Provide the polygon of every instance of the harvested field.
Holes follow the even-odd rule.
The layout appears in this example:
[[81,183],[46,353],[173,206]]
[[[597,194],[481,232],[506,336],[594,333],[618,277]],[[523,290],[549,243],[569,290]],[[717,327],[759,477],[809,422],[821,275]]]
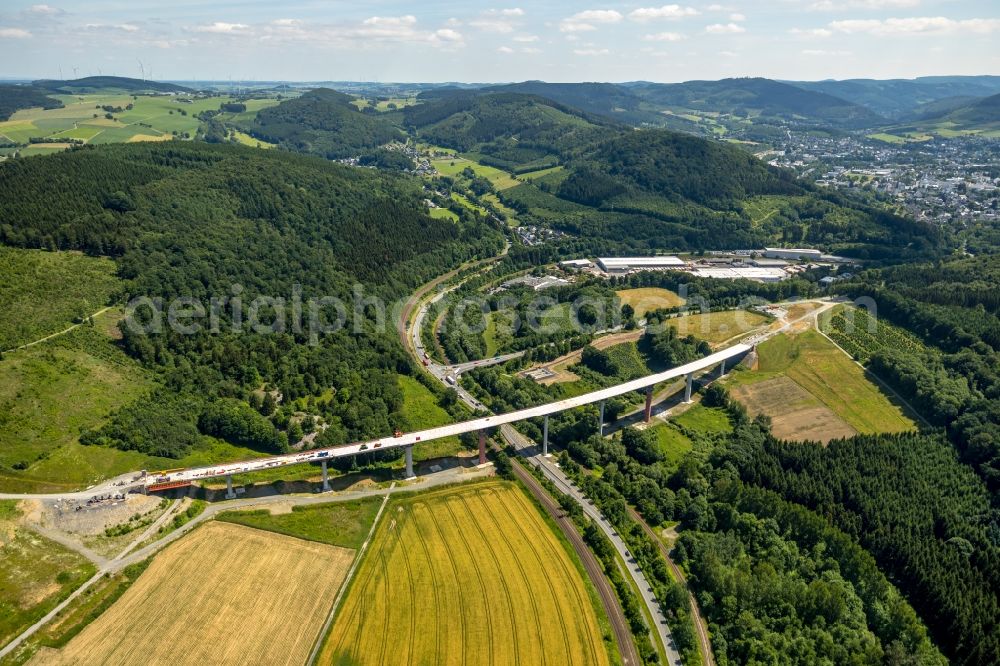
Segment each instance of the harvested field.
[[904,407],[896,403],[872,382],[861,367],[817,331],[811,329],[801,333],[777,335],[758,346],[758,364],[756,370],[739,372],[727,379],[734,396],[744,402],[752,413],[763,412],[772,418],[775,436],[793,439],[814,439],[826,442],[834,438],[857,434],[902,432],[914,429],[915,425]]
[[304,663],[352,559],[354,551],[227,523],[209,522],[165,550],[116,603],[61,649],[37,654],[31,664],[297,664]]
[[663,288],[650,287],[646,288],[637,288],[617,291],[616,293],[623,305],[627,304],[633,307],[636,318],[643,318],[648,311],[664,308],[677,307],[683,305],[687,301],[674,292]]
[[681,336],[692,335],[716,346],[750,332],[768,323],[768,318],[760,314],[744,310],[733,310],[690,315],[669,319],[665,323],[675,328]]
[[781,439],[800,441],[810,440],[826,443],[833,439],[848,437],[858,434],[856,430],[794,381],[785,375],[755,383],[733,387],[732,396],[743,403],[752,417],[762,413],[772,418],[772,434]]
[[610,663],[594,606],[577,567],[570,561],[565,548],[523,493],[511,484],[492,482],[420,495],[390,503],[319,655],[318,663],[355,665],[393,663],[428,664],[605,664]]

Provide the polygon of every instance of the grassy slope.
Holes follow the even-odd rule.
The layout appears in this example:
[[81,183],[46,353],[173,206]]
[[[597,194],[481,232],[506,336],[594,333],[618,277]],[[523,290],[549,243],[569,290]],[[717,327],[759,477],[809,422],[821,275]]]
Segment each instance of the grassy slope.
[[[257,452],[206,437],[198,448],[179,461],[103,447],[86,447],[78,443],[79,433],[102,423],[110,412],[139,397],[153,387],[154,382],[149,373],[118,349],[110,336],[121,313],[116,309],[95,318],[95,326],[84,325],[67,334],[30,348],[7,354],[0,363],[0,490],[12,492],[50,492],[84,487],[111,476],[139,469],[158,469],[210,464],[220,461],[259,456]],[[18,463],[28,465],[27,469],[13,469]]]
[[322,543],[354,549],[360,548],[375,518],[382,500],[378,496],[355,501],[292,507],[292,513],[273,515],[268,510],[224,512],[217,519]]
[[36,621],[95,573],[96,569],[91,563],[78,554],[18,525],[19,512],[14,501],[0,501],[0,646],[4,644]]
[[115,263],[109,259],[89,257],[76,252],[51,252],[0,247],[0,350],[7,350],[62,330],[71,325],[74,318],[88,316],[105,306],[119,282],[115,275]]
[[[404,396],[403,415],[408,424],[407,431],[417,431],[451,423],[453,420],[446,410],[438,405],[436,397],[431,391],[414,378],[401,375],[398,382]],[[414,459],[419,461],[454,455],[463,448],[457,437],[450,437],[425,443],[414,447]]]
[[[229,97],[197,99],[189,103],[179,102],[180,97],[140,96],[136,99],[120,91],[79,95],[56,95],[65,104],[64,108],[45,110],[37,108],[18,111],[8,121],[0,122],[0,134],[16,142],[26,143],[31,137],[72,138],[82,139],[90,143],[114,143],[126,141],[138,136],[159,138],[164,135],[171,136],[173,132],[194,134],[201,122],[194,116],[204,110],[218,110],[221,104],[233,100]],[[262,108],[275,105],[278,100],[247,100],[247,111],[243,113],[222,113],[219,119],[245,124],[252,120],[253,115]],[[104,110],[95,107],[106,105],[125,108],[130,102],[134,109],[113,114],[117,120],[106,120]],[[27,153],[37,153],[47,150],[41,146],[33,146]]]
[[779,335],[758,346],[759,361],[758,370],[751,373],[741,373],[736,381],[751,383],[783,374],[791,378],[861,433],[898,432],[915,429],[915,425],[900,406],[895,404],[865,377],[865,371],[818,332],[810,330],[797,335]]

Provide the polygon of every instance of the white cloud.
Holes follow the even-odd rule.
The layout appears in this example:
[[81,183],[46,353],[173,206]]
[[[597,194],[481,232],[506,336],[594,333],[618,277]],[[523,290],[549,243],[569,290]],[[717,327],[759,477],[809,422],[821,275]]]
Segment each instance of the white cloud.
[[921,5],[921,0],[817,0],[809,5],[809,9],[817,11],[840,11],[853,9],[872,10],[894,9],[915,7]]
[[585,49],[576,49],[573,51],[575,55],[582,56],[599,56],[606,55],[610,54],[610,50],[606,48],[599,49],[595,48],[589,48]]
[[525,47],[521,49],[523,53],[528,54],[538,54],[542,53],[542,49],[534,47]]
[[900,35],[935,35],[964,33],[977,34],[989,34],[1000,31],[1000,19],[988,19],[980,18],[957,20],[941,17],[914,17],[910,18],[891,18],[883,20],[873,19],[854,19],[830,22],[829,27],[834,30],[849,34],[870,34],[879,36]]
[[806,37],[811,37],[826,38],[832,36],[833,32],[832,30],[825,28],[806,29],[793,28],[789,32],[794,35]]
[[139,26],[132,24],[119,24],[113,25],[93,23],[89,24],[85,24],[83,29],[92,30],[117,30],[125,32],[137,32],[140,30]]
[[301,25],[301,21],[299,19],[285,18],[273,20],[272,25],[283,27],[289,27]]
[[514,31],[516,26],[513,20],[523,16],[525,12],[519,8],[512,8],[508,9],[492,9],[482,12],[480,17],[469,22],[469,25],[481,30],[489,32],[502,33],[506,34]]
[[644,22],[667,19],[677,19],[697,15],[701,12],[692,7],[683,7],[677,4],[671,4],[658,7],[637,8],[628,14],[629,19],[639,22]]
[[818,49],[806,49],[801,51],[802,55],[813,56],[836,57],[844,57],[853,55],[852,51],[843,51],[845,50],[834,51]]
[[606,24],[618,23],[623,19],[623,15],[619,12],[615,10],[585,10],[562,20],[559,25],[560,32],[580,32],[596,30],[595,23]]
[[435,31],[431,34],[428,40],[431,44],[436,45],[454,47],[459,47],[464,46],[464,38],[462,34],[450,28],[443,28]]
[[525,43],[531,43],[539,41],[539,36],[530,34],[526,34],[524,35],[519,35],[512,38],[514,42]]
[[64,10],[45,4],[37,4],[30,7],[27,12],[42,15],[59,15],[65,13]]
[[713,24],[706,27],[705,32],[709,34],[737,34],[746,32],[745,28],[735,23],[729,23],[727,24]]
[[576,20],[585,22],[604,23],[616,23],[621,21],[623,17],[622,14],[615,10],[587,10],[574,15],[568,20]]
[[510,54],[514,53],[514,49],[511,48],[506,46],[501,46],[496,50],[500,53],[506,54]]
[[719,55],[725,57],[730,58],[734,58],[739,56],[739,54],[735,52],[726,50],[724,50],[719,52]]
[[686,38],[686,36],[682,34],[674,32],[659,32],[661,33],[649,34],[644,35],[642,39],[645,41],[662,42],[673,42],[680,41]]
[[0,38],[9,39],[27,39],[32,37],[32,34],[27,30],[19,28],[4,28],[0,27]]
[[249,30],[249,25],[240,23],[214,22],[210,24],[197,26],[192,29],[196,32],[222,34],[242,34]]
[[741,22],[746,20],[746,16],[741,13],[734,13],[729,16],[731,21],[737,22]]

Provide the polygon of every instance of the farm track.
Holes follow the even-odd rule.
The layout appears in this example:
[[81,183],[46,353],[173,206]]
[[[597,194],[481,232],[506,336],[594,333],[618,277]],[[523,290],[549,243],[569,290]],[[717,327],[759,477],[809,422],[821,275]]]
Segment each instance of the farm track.
[[641,664],[634,644],[629,626],[625,619],[616,594],[605,577],[602,567],[585,543],[571,520],[535,478],[522,465],[520,461],[514,460],[513,465],[514,473],[555,521],[580,558],[586,571],[597,591],[612,628],[624,666],[637,666]]

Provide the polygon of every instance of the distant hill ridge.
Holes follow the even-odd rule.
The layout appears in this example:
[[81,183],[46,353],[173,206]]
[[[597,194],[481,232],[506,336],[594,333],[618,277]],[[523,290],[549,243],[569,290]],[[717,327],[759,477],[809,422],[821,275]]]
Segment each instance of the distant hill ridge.
[[110,76],[93,76],[76,79],[66,80],[37,80],[32,83],[36,87],[52,91],[70,91],[108,89],[109,88],[120,89],[132,92],[144,91],[165,92],[193,92],[193,89],[175,84],[124,77]]

